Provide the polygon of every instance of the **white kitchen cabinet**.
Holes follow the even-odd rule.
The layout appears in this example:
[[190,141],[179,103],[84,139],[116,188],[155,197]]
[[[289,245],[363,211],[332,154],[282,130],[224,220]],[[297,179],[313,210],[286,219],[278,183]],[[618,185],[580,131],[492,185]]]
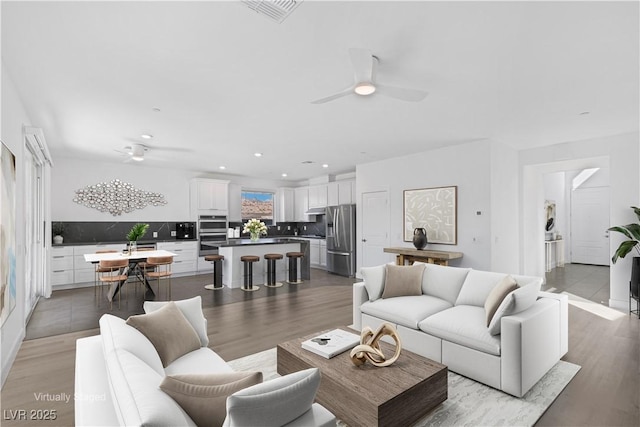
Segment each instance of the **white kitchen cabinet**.
[[213,262],[204,260],[204,256],[200,256],[197,260],[197,268],[198,274],[207,273],[211,273],[213,270]]
[[309,197],[308,187],[299,187],[294,189],[294,199],[295,217],[295,221],[304,222],[310,222],[309,215],[305,214],[309,207],[308,205]]
[[326,259],[327,252],[326,251],[326,241],[327,240],[324,239],[320,240],[320,266],[326,268],[327,264]]
[[295,207],[295,193],[293,188],[288,188],[282,187],[277,189],[276,196],[276,222],[292,222],[296,220],[294,213]]
[[339,205],[339,195],[338,182],[331,182],[327,184],[327,206],[335,206]]
[[52,286],[71,285],[74,280],[74,256],[73,247],[69,246],[63,247],[51,247],[51,282]]
[[311,266],[319,266],[320,264],[320,248],[319,241],[317,241],[311,240],[310,245],[310,262]]
[[223,180],[196,178],[191,181],[190,190],[190,198],[192,219],[194,219],[201,215],[222,215],[227,216],[229,213],[229,181]]
[[228,209],[228,221],[241,222],[242,220],[241,210],[242,198],[242,186],[237,184],[231,184],[230,182],[228,189],[229,196]]
[[198,243],[195,241],[177,241],[173,242],[157,242],[157,250],[166,250],[175,254],[171,268],[173,274],[177,274],[192,273],[197,271],[198,251]]
[[352,204],[356,203],[355,182],[354,180],[347,180],[343,181],[338,181],[332,182],[327,185],[327,200],[328,206],[335,206],[345,204]]
[[354,200],[355,196],[355,191],[351,188],[354,187],[354,181],[338,181],[338,205],[347,204],[351,204],[356,202]]
[[327,184],[322,184],[308,187],[308,208],[323,208],[327,206]]

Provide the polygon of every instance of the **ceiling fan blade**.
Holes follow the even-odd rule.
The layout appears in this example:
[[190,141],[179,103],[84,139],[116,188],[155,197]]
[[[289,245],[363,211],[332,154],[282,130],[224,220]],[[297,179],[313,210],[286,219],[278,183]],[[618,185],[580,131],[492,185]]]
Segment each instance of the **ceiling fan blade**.
[[360,48],[350,48],[349,51],[350,58],[354,68],[356,83],[367,82],[373,82],[373,55],[368,49]]
[[353,88],[351,87],[347,89],[333,95],[310,102],[313,104],[321,104],[332,101],[339,98],[353,94]]
[[383,85],[376,83],[376,94],[378,94],[389,97],[405,101],[414,102],[418,102],[423,100],[428,94],[428,92],[416,89],[412,89],[389,86]]

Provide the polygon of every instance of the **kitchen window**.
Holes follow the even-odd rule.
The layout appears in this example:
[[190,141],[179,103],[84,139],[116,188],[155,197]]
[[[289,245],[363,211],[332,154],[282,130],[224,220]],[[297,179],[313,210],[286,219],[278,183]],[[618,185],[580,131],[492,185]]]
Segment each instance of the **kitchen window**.
[[264,222],[268,225],[272,225],[274,221],[274,193],[261,191],[242,191],[241,196],[241,216],[243,221],[255,218]]

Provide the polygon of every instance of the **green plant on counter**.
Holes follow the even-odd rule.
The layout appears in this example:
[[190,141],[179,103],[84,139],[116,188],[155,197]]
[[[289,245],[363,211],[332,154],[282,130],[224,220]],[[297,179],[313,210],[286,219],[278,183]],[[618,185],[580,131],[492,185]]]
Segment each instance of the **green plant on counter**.
[[60,222],[55,222],[53,223],[52,224],[52,235],[57,236],[55,235],[60,235],[60,236],[64,234],[65,228],[64,224]]
[[136,241],[143,237],[147,231],[149,227],[149,224],[143,223],[136,223],[128,233],[126,237],[128,241]]
[[[615,226],[608,229],[610,231],[615,231],[625,235],[629,240],[623,241],[615,252],[612,258],[612,262],[615,264],[618,258],[623,258],[635,248],[640,256],[640,224],[633,223],[622,226]],[[640,222],[640,208],[632,206],[631,208],[634,212]]]

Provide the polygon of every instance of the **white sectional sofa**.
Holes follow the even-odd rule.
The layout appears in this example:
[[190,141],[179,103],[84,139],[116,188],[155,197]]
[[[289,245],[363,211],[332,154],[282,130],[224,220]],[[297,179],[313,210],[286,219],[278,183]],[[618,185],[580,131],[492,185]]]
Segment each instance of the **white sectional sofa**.
[[[422,274],[421,295],[381,298],[385,283],[386,265],[361,269],[365,281],[353,285],[353,319],[355,327],[360,330],[364,326],[377,327],[385,321],[396,326],[402,341],[403,348],[447,365],[450,370],[520,398],[552,367],[568,352],[568,298],[564,295],[540,292],[542,278],[512,275],[520,288],[506,298],[498,310],[504,316],[496,318],[490,329],[487,324],[484,304],[493,288],[505,278],[506,274],[430,264],[426,264]],[[533,298],[522,298],[526,294],[533,295]]]
[[[123,319],[107,314],[100,319],[100,335],[77,340],[75,380],[75,424],[81,426],[195,426],[194,421],[178,403],[159,387],[163,380],[168,375],[231,373],[232,369],[223,359],[207,346],[206,320],[202,314],[200,297],[178,302],[180,309],[196,331],[202,346],[178,358],[165,367],[151,341],[137,329],[125,323]],[[227,415],[224,421],[225,426],[239,425],[249,419],[260,419],[262,425],[315,426],[335,426],[335,417],[323,407],[313,401],[320,379],[319,372],[300,372],[278,378],[240,390],[232,395],[232,411],[227,399]],[[163,303],[147,303],[144,308],[148,312],[158,309]]]

